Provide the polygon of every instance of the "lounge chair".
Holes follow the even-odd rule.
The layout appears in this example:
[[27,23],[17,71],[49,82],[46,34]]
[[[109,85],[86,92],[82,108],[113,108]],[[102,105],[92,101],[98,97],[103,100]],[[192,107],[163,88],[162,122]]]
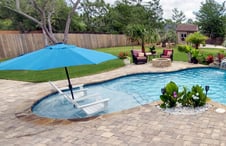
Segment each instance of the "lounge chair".
[[[88,115],[93,115],[105,110],[106,110],[106,107],[107,109],[109,99],[108,98],[104,99],[100,99],[96,98],[99,97],[95,95],[87,96],[87,95],[80,97],[76,97],[76,95],[75,94],[75,99],[73,100],[70,96],[66,94],[55,85],[54,83],[50,82],[49,82],[51,86],[57,90],[59,94],[63,96],[77,108],[82,110],[83,111]],[[85,101],[90,99],[93,99],[92,102],[83,104],[82,106],[79,102],[80,101]]]
[[173,50],[171,49],[164,49],[162,54],[160,54],[160,58],[167,58],[171,59],[172,62],[173,60]]
[[[79,85],[73,86],[74,89],[78,89],[73,91],[74,95],[74,99],[78,101],[83,99],[83,97],[87,97],[87,89],[84,89],[83,84]],[[61,91],[65,89],[59,89],[54,83],[49,81],[50,85],[55,89],[58,91],[58,90],[62,90]],[[71,93],[68,92],[68,96],[71,96]],[[90,96],[95,96],[93,95],[92,95]],[[96,97],[96,94],[95,95]]]
[[148,59],[145,53],[141,53],[143,52],[140,50],[131,50],[132,57],[133,59],[133,63],[138,64],[142,64],[147,63],[147,59]]

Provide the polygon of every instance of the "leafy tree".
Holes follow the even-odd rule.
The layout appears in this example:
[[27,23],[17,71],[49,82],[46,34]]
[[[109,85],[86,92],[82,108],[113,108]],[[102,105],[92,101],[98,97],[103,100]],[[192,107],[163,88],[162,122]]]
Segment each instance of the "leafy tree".
[[186,23],[189,24],[194,24],[194,21],[193,20],[189,18]]
[[177,35],[175,30],[168,30],[166,34],[166,40],[169,42],[177,43],[176,42]]
[[84,0],[81,4],[81,8],[82,12],[81,16],[86,25],[86,31],[91,32],[106,32],[106,17],[105,17],[109,10],[110,6],[103,1],[105,0],[97,0],[92,2],[88,0]]
[[186,17],[182,11],[180,11],[176,8],[175,8],[171,11],[173,12],[172,19],[176,24],[180,24],[186,20]]
[[106,16],[107,23],[107,27],[108,27],[110,31],[115,32],[121,33],[125,33],[126,27],[130,24],[147,24],[147,13],[144,7],[140,5],[134,5],[121,2],[117,2],[117,5],[109,10],[109,12]]
[[[2,0],[0,4],[0,19],[2,26],[1,24],[0,29],[11,30],[20,30],[22,32],[33,30],[39,29],[38,28],[38,26],[32,21],[28,19],[21,15],[19,15],[14,11],[7,9],[9,8],[4,7],[7,3],[12,4],[12,1]],[[31,11],[31,9],[26,8],[27,13],[34,15],[35,15],[34,11]],[[22,0],[21,5],[25,5],[25,4]],[[21,6],[24,7],[26,6]]]
[[0,19],[0,29],[3,30],[13,30],[12,23],[12,21],[11,20],[6,18],[7,19]]
[[165,28],[161,29],[160,33],[162,45],[162,47],[166,47],[166,43],[169,42],[169,43],[172,42],[176,43],[176,37],[177,39],[176,32],[176,23],[174,22],[170,19],[165,19],[164,23],[164,27]]
[[127,33],[126,34],[133,39],[137,41],[141,44],[142,52],[145,52],[145,42],[152,42],[157,40],[158,38],[158,36],[157,31],[149,29],[143,25],[141,24],[130,24],[132,25],[128,25],[126,31],[127,29]]
[[200,27],[201,32],[207,35],[208,37],[213,38],[220,37],[224,37],[226,32],[226,25],[225,2],[222,4],[217,3],[215,0],[206,0],[206,1],[201,3],[201,6],[199,11],[195,13],[197,21],[197,23]]
[[[63,0],[3,0],[0,2],[1,8],[7,9],[16,14],[25,17],[29,19],[35,23],[41,28],[46,39],[45,39],[46,41],[48,37],[48,40],[52,43],[62,42],[56,38],[53,33],[54,31],[53,25],[55,20],[54,16],[60,8],[57,6],[61,6],[61,4],[67,5],[65,1]],[[69,0],[68,3],[70,3],[69,9],[66,17],[65,24],[64,35],[63,42],[66,43],[68,38],[68,31],[69,33],[72,18],[80,2],[80,0]],[[45,43],[48,44],[47,40]]]
[[196,49],[198,49],[198,48],[200,44],[204,44],[206,39],[207,39],[207,37],[203,35],[198,32],[194,32],[196,33],[191,34],[186,37],[186,42],[194,44]]
[[147,38],[144,38],[148,35],[148,31],[146,30],[144,25],[137,24],[135,25],[128,25],[127,30],[127,35],[131,37],[133,39],[141,43],[142,51],[143,52],[145,52],[145,46],[144,48],[145,39]]
[[160,4],[160,0],[154,0],[150,1],[145,4],[144,5],[145,9],[147,12],[147,24],[152,28],[161,29],[163,26],[163,17],[162,19],[163,12],[162,8]]
[[[79,31],[97,32],[112,33],[126,33],[127,27],[129,25],[140,25],[144,26],[146,30],[153,30],[162,28],[162,14],[163,14],[161,6],[159,2],[161,0],[151,0],[148,2],[144,2],[141,0],[120,0],[115,3],[115,5],[111,6],[103,1],[105,0],[97,0],[93,1],[89,0],[85,0],[80,4],[80,0],[12,0],[2,0],[0,3],[1,8],[0,11],[0,19],[2,20],[0,23],[0,27],[19,29],[23,31],[27,31],[32,30],[41,29],[45,35],[45,36],[49,38],[49,42],[53,43],[60,42],[67,42],[67,36],[68,32]],[[54,33],[56,32],[64,32],[64,39],[62,40],[55,38]],[[79,9],[79,15],[74,10]]]
[[[66,3],[65,4],[65,0],[57,0],[57,2],[55,6],[54,4],[55,9],[51,19],[53,30],[54,28],[54,32],[64,32],[65,28],[65,24],[67,23],[68,15],[71,11],[72,7]],[[71,22],[69,30],[70,32],[81,31],[85,30],[86,25],[85,24],[82,19],[78,14],[79,13],[73,13],[73,15],[71,17]]]
[[137,24],[141,24],[145,26],[145,27],[149,27],[153,29],[162,27],[162,13],[163,15],[162,9],[159,3],[159,0],[154,0],[147,2],[128,0],[120,0],[122,1],[117,1],[114,6],[109,9],[109,11],[106,16],[107,26],[107,27],[110,32],[125,33],[126,28],[128,25]]

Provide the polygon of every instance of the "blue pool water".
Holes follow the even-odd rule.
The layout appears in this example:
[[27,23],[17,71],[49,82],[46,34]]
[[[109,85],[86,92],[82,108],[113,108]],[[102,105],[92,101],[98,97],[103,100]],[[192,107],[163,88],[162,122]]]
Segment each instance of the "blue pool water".
[[[214,68],[195,68],[193,69],[188,69],[180,71],[165,73],[154,73],[138,74],[122,77],[101,83],[89,85],[86,86],[89,94],[98,93],[103,97],[110,98],[110,99],[107,111],[98,114],[102,114],[109,113],[120,111],[131,108],[158,100],[161,93],[161,88],[165,86],[168,82],[173,81],[178,85],[180,90],[182,90],[183,86],[188,87],[188,89],[197,84],[203,87],[209,84],[210,88],[208,95],[212,100],[226,105],[226,71]],[[53,94],[45,98],[33,106],[32,111],[36,114],[42,117],[47,117],[60,119],[64,119],[79,118],[86,117],[86,115],[77,109],[74,108],[73,105],[61,96],[57,94]]]

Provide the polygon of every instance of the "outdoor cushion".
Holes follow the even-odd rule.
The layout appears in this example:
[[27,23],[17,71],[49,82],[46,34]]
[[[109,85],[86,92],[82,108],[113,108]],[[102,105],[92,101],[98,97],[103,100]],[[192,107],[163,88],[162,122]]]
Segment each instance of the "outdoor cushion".
[[144,53],[140,53],[139,52],[138,57],[140,57],[144,56]]
[[133,50],[134,57],[135,55],[137,57],[139,53],[139,51]]
[[173,50],[171,49],[164,49],[162,54],[160,54],[160,57],[163,58],[170,58],[173,62]]
[[170,56],[172,53],[173,52],[168,50],[166,54],[168,56]]
[[163,51],[164,56],[166,54],[167,54],[168,51],[165,49]]
[[146,59],[146,57],[144,56],[141,56],[137,57],[137,59]]

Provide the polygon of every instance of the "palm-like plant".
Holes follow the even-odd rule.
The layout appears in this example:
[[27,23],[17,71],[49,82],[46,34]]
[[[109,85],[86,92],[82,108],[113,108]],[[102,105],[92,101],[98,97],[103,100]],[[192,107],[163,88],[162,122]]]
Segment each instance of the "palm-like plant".
[[152,42],[152,43],[157,41],[159,39],[159,35],[158,35],[157,31],[156,31],[144,26],[145,25],[139,24],[131,24],[133,25],[128,25],[126,31],[126,35],[130,37],[132,39],[137,41],[141,44],[142,52],[145,52],[145,42]]
[[198,32],[195,32],[195,33],[188,35],[187,39],[186,37],[186,42],[194,44],[196,49],[198,49],[200,44],[205,44],[205,40],[207,40],[207,37]]

